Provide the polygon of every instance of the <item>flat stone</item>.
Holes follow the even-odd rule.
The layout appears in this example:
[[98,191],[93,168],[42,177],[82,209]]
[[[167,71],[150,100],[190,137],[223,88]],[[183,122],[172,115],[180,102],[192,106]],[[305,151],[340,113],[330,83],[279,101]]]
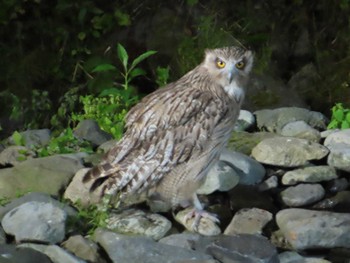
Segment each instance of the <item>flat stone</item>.
[[194,248],[194,244],[200,240],[203,236],[199,235],[201,234],[185,232],[183,233],[177,234],[173,234],[165,237],[159,240],[159,243],[167,244],[168,245],[180,247],[192,250]]
[[97,244],[90,240],[83,237],[84,236],[78,235],[73,235],[75,236],[70,236],[67,240],[62,243],[62,247],[69,251],[70,252],[74,255],[84,260],[86,260],[90,262],[100,262],[99,260],[101,256],[98,253],[98,248]]
[[207,195],[212,193],[215,191],[227,191],[231,189],[236,186],[239,182],[240,178],[235,170],[230,166],[226,163],[222,161],[217,161],[209,171],[206,177],[204,182],[201,186],[197,191],[198,194],[203,194]]
[[6,233],[15,236],[16,242],[31,241],[53,243],[61,242],[65,236],[65,224],[67,215],[65,211],[59,207],[49,203],[31,201],[23,204],[13,209],[6,214],[1,221],[3,228]]
[[239,183],[245,185],[254,185],[260,183],[263,179],[266,173],[265,168],[258,162],[252,158],[246,155],[241,153],[228,150],[224,150],[220,156],[220,160],[225,162],[231,166],[236,172],[239,177]]
[[335,132],[330,133],[326,138],[324,142],[324,145],[329,148],[332,148],[332,145],[340,143],[343,144],[347,144],[349,147],[350,143],[350,129],[346,129],[342,130],[339,130]]
[[157,263],[162,262],[173,263],[186,262],[186,260],[196,260],[199,262],[207,260],[213,260],[212,257],[203,253],[179,247],[156,242],[153,239],[145,237],[128,236],[115,233],[101,229],[97,229],[94,234],[94,240],[99,243],[106,252],[111,260],[116,263],[142,262],[145,263]]
[[48,245],[34,244],[26,243],[18,246],[18,247],[23,248],[30,248],[40,252],[48,256],[53,263],[85,263],[87,262],[74,256],[60,247],[56,245]]
[[348,172],[350,172],[350,146],[349,144],[341,143],[334,143],[330,148],[330,153],[327,159],[327,164],[336,168],[337,169],[342,170]]
[[224,232],[225,235],[244,234],[261,234],[264,227],[268,222],[272,220],[273,214],[265,210],[257,208],[252,208],[250,209],[242,209],[237,212],[230,223],[227,227]]
[[170,221],[164,217],[158,214],[151,213],[147,213],[141,210],[129,209],[117,214],[115,213],[111,213],[108,218],[106,222],[107,223],[106,228],[113,231],[121,234],[136,235],[141,235],[149,237],[156,240],[163,238],[170,229],[172,225]]
[[0,198],[14,198],[16,195],[31,192],[41,192],[59,196],[61,189],[66,187],[76,171],[82,168],[81,158],[77,155],[56,155],[48,157],[29,159],[20,163],[12,168],[1,169],[0,180]]
[[338,177],[335,168],[330,166],[323,165],[321,166],[311,166],[293,170],[285,173],[282,178],[282,184],[287,185],[293,185],[300,182],[309,183],[315,183],[325,181],[329,181]]
[[294,167],[306,165],[311,160],[317,160],[321,159],[327,155],[329,151],[327,148],[319,144],[308,141],[304,139],[300,139],[291,137],[277,137],[275,138],[265,139],[256,146],[252,151],[252,156],[258,161],[262,163],[272,165],[286,167]]
[[296,122],[291,122],[286,124],[281,130],[281,135],[286,136],[299,138],[304,139],[306,139],[313,142],[319,142],[321,138],[320,132],[309,125],[304,121],[294,121]]
[[320,200],[324,197],[325,193],[325,191],[321,184],[301,184],[291,187],[289,187],[283,191],[281,192],[281,196],[283,203],[289,206],[294,207],[303,206],[311,204]]
[[[38,148],[44,146],[48,144],[51,138],[50,136],[51,132],[49,129],[32,129],[34,130],[29,130],[21,132],[20,133],[24,141],[25,147],[30,148]],[[12,136],[8,138],[8,140],[10,144],[14,144],[14,142]]]
[[52,263],[52,261],[45,255],[44,254],[29,248],[25,248],[17,247],[13,245],[9,245],[3,244],[1,245],[0,246],[0,262],[5,263]]
[[219,236],[217,241],[207,247],[207,252],[211,255],[218,259],[222,262],[237,262],[248,263],[252,262],[257,263],[279,263],[277,249],[269,242],[267,238],[257,235],[239,234],[241,235],[227,236]]
[[35,156],[35,153],[29,149],[23,146],[10,146],[1,151],[0,154],[0,165],[7,166],[5,165],[10,165],[14,166],[19,163],[32,158]]
[[325,211],[316,211],[304,209],[292,208],[279,211],[276,216],[276,221],[280,229],[293,248],[298,250],[343,247],[350,248],[350,213],[337,213]]

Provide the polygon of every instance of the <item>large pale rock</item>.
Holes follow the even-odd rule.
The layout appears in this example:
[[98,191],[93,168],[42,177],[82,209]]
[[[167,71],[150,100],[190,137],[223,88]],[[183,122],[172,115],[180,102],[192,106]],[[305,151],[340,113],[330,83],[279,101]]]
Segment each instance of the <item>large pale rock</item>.
[[305,165],[311,160],[317,160],[321,159],[326,156],[329,152],[327,148],[319,144],[308,141],[304,139],[300,139],[291,137],[277,137],[275,138],[265,139],[256,146],[252,151],[252,156],[258,161],[265,164],[280,166],[285,167],[295,167]]
[[279,211],[276,216],[276,221],[280,229],[288,241],[294,249],[300,250],[321,248],[350,247],[350,213],[338,213],[322,211],[317,211],[294,208]]
[[240,110],[240,112],[237,120],[235,124],[234,130],[237,131],[242,131],[247,130],[247,129],[255,124],[255,119],[254,115],[250,112],[246,110]]
[[331,145],[330,149],[330,153],[327,159],[327,164],[336,168],[337,169],[342,170],[348,172],[350,172],[350,144],[340,143],[336,143]]
[[325,191],[321,184],[299,184],[297,185],[292,187],[288,187],[288,188],[281,192],[281,197],[283,202],[287,205],[293,207],[304,206],[310,204],[311,204],[320,200],[324,197],[325,193]]
[[307,139],[307,140],[315,142],[319,142],[321,136],[319,131],[312,127],[304,121],[294,121],[296,122],[291,122],[286,124],[281,130],[281,135],[286,136],[295,137],[303,139]]
[[37,192],[41,192],[59,196],[61,189],[66,187],[76,171],[83,167],[81,159],[84,154],[81,155],[59,155],[48,157],[31,159],[24,161],[12,168],[1,169],[0,178],[0,198],[14,198],[18,193]]
[[145,236],[150,237],[155,240],[159,240],[160,238],[164,237],[166,233],[170,230],[171,226],[171,222],[167,219],[159,214],[147,213],[141,210],[129,209],[117,214],[115,213],[110,214],[106,221],[106,228],[115,232],[123,234],[141,235]]
[[156,242],[153,239],[144,237],[135,237],[118,234],[101,229],[97,229],[94,234],[94,240],[99,243],[106,252],[111,260],[116,263],[128,263],[132,262],[155,263],[163,262],[170,263],[186,262],[192,260],[199,262],[211,262],[212,257],[203,253],[175,246],[168,245]]
[[65,211],[59,207],[49,203],[37,202],[32,201],[32,202],[25,203],[9,211],[4,217],[1,222],[4,230],[7,234],[15,236],[16,242],[27,241],[31,241],[53,243],[61,242],[65,236],[65,224],[67,215]]
[[340,143],[348,144],[350,147],[350,129],[346,129],[344,130],[340,130],[330,133],[326,138],[324,142],[324,145],[329,148],[332,148],[332,145]]
[[309,183],[313,183],[325,181],[329,181],[338,177],[336,173],[336,170],[332,167],[323,165],[321,166],[311,166],[293,170],[285,173],[282,178],[282,183],[285,185],[293,185],[300,182]]

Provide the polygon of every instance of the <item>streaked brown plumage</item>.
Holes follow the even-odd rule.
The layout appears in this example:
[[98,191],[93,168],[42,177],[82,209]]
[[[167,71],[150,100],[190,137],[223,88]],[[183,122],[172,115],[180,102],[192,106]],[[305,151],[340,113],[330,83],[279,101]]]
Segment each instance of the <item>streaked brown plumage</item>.
[[109,151],[104,160],[85,175],[83,181],[92,183],[91,190],[96,192],[102,196],[107,195],[118,196],[118,202],[122,203],[139,195],[143,195],[149,198],[154,197],[163,201],[173,207],[180,205],[194,205],[199,212],[202,208],[195,194],[210,168],[218,159],[229,138],[237,118],[244,95],[244,90],[253,62],[253,56],[251,52],[237,47],[227,47],[219,49],[206,50],[205,59],[201,64],[177,81],[157,90],[145,97],[142,101],[132,108],[126,117],[126,131],[122,139]]

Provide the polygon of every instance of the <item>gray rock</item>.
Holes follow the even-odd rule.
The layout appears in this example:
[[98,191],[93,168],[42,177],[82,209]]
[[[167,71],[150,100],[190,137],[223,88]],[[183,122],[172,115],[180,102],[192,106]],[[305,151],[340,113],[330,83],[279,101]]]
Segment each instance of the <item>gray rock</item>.
[[309,125],[314,128],[323,130],[326,129],[328,120],[324,115],[318,112],[310,111],[306,109],[302,108],[292,107],[284,107],[286,108],[281,108],[270,110],[260,110],[253,113],[256,115],[257,125],[260,130],[266,130],[270,132],[275,132],[280,134],[283,127],[287,124],[291,122],[299,121],[303,121]]
[[246,110],[240,110],[240,112],[237,120],[235,124],[234,130],[237,131],[242,131],[246,130],[251,127],[255,124],[255,119],[254,115],[250,112]]
[[201,242],[198,240],[204,237],[196,233],[188,233],[184,232],[184,233],[177,234],[173,234],[165,237],[159,240],[159,243],[167,244],[168,245],[180,247],[192,250],[193,249],[196,242]]
[[297,253],[297,252],[288,251],[280,254],[279,253],[279,257],[280,263],[332,263],[329,261],[321,258],[311,257],[304,257]]
[[97,244],[92,241],[87,239],[80,235],[70,236],[65,242],[62,243],[63,248],[64,248],[76,256],[82,259],[87,261],[96,263],[98,262],[102,262],[100,259],[101,256],[98,253],[98,248]]
[[85,120],[81,121],[75,129],[74,134],[77,138],[86,140],[97,146],[100,145],[113,138],[112,135],[100,129],[97,122],[93,120],[88,119],[90,120]]
[[236,186],[239,182],[240,178],[235,170],[225,162],[219,160],[209,171],[202,186],[197,190],[197,194],[206,194],[204,195],[210,194],[217,190],[222,191],[227,191],[231,189]]
[[[19,133],[21,134],[24,141],[26,147],[29,148],[39,148],[44,146],[48,144],[50,140],[50,133],[51,133],[49,129],[40,129],[36,130],[29,130]],[[12,137],[10,137],[9,140],[10,143],[14,144]]]
[[324,145],[329,148],[331,149],[332,147],[332,145],[340,143],[347,144],[349,148],[350,144],[350,129],[346,129],[344,130],[338,130],[331,133],[327,136],[324,142]]
[[6,235],[2,227],[0,227],[0,248],[2,244],[6,244]]
[[277,249],[269,242],[267,238],[257,235],[239,234],[241,235],[227,236],[220,236],[216,242],[208,246],[207,252],[222,262],[231,262],[254,263],[260,263],[264,262],[273,263],[279,263]]
[[274,189],[278,187],[278,180],[277,176],[271,176],[259,185],[259,189],[260,191],[264,191]]
[[35,153],[29,149],[23,146],[10,146],[1,151],[0,156],[0,165],[11,165],[13,166],[27,159],[32,159],[35,155]]
[[342,170],[348,172],[350,172],[350,146],[349,144],[341,143],[335,143],[337,144],[332,144],[330,148],[330,153],[327,159],[327,164],[336,168],[337,169]]
[[328,188],[330,192],[334,193],[346,190],[348,188],[349,184],[348,180],[345,178],[339,178],[331,181],[327,184],[327,188]]
[[17,247],[24,248],[30,248],[40,252],[48,256],[53,263],[85,263],[87,262],[74,256],[66,251],[60,247],[56,245],[44,245],[25,243],[27,244],[22,244]]
[[311,160],[317,160],[321,159],[326,156],[329,152],[327,148],[319,144],[308,141],[304,139],[300,139],[291,137],[277,137],[273,138],[265,139],[252,149],[252,156],[258,161],[265,164],[280,166],[285,167],[294,167],[306,165]]
[[30,159],[26,160],[12,168],[1,169],[0,180],[0,198],[12,198],[21,193],[21,194],[29,192],[42,192],[58,196],[62,188],[65,188],[77,170],[81,169],[83,166],[80,159],[72,155],[58,155],[49,157]]
[[325,181],[329,181],[338,177],[334,168],[335,167],[325,166],[310,166],[308,167],[302,168],[289,171],[284,174],[282,178],[282,183],[285,185],[293,185],[300,182],[309,183],[315,183]]
[[23,204],[9,211],[3,218],[1,222],[4,230],[7,234],[15,236],[16,242],[27,241],[32,241],[52,243],[57,243],[62,241],[65,236],[65,223],[67,215],[65,211],[59,207],[49,203],[31,201]]
[[264,227],[268,222],[272,220],[273,214],[265,210],[257,208],[252,208],[250,209],[242,209],[237,212],[230,223],[227,227],[224,232],[225,235],[244,234],[261,234]]
[[4,206],[0,206],[0,221],[4,216],[4,215],[10,211],[11,210],[25,203],[33,201],[47,203],[49,203],[57,207],[61,208],[66,212],[68,216],[73,216],[73,217],[77,215],[77,211],[69,205],[62,203],[55,199],[50,196],[50,195],[43,193],[32,192],[25,195],[19,198],[14,199],[10,202]]
[[25,248],[17,247],[13,245],[0,245],[0,262],[3,263],[52,263],[52,261],[45,255],[41,253],[29,248]]
[[106,228],[113,231],[121,234],[136,235],[141,235],[149,237],[155,240],[159,240],[159,239],[164,237],[166,233],[170,230],[171,226],[171,222],[167,219],[159,214],[147,213],[141,210],[129,209],[117,214],[115,213],[111,213],[108,218],[106,222],[107,223]]
[[252,185],[260,183],[263,179],[266,173],[265,169],[262,165],[252,158],[241,153],[227,150],[224,150],[220,156],[220,160],[225,162],[229,164],[237,173],[239,177],[239,183],[245,185]]
[[350,247],[350,213],[338,213],[322,211],[317,211],[294,208],[279,211],[276,216],[276,222],[286,238],[293,248],[299,250],[318,248]]
[[[220,228],[216,225],[217,221],[216,219],[215,221],[215,215],[212,215],[213,218],[207,217],[201,217],[198,227],[198,229],[194,232],[197,232],[205,236],[212,236],[219,235],[221,232]],[[186,229],[190,231],[194,231],[193,226],[194,221],[195,217],[187,218],[188,214],[192,212],[193,208],[190,207],[180,211],[176,214],[175,219],[178,222],[183,225]]]
[[282,127],[281,131],[281,135],[286,136],[294,137],[304,139],[315,142],[319,142],[321,138],[320,132],[312,127],[304,121],[294,121],[296,122],[291,122]]
[[203,253],[175,246],[172,246],[155,242],[153,239],[144,237],[135,237],[118,234],[101,229],[97,229],[94,234],[94,240],[101,245],[108,255],[112,262],[119,263],[133,263],[131,262],[156,263],[160,262],[169,263],[175,263],[184,262],[187,260],[195,260],[199,261],[212,260],[212,257]]
[[327,198],[319,202],[314,205],[313,206],[314,209],[333,209],[338,206],[339,207],[345,207],[345,211],[347,211],[349,206],[350,206],[350,191],[342,191],[340,192],[339,192],[334,196]]
[[335,133],[341,130],[337,129],[331,129],[329,130],[325,130],[320,132],[321,138],[325,139],[325,138],[329,136],[330,134]]
[[291,187],[289,187],[283,191],[281,193],[281,197],[283,202],[287,205],[293,207],[304,206],[310,204],[311,204],[320,200],[324,197],[325,193],[325,191],[321,184],[300,184],[299,185]]

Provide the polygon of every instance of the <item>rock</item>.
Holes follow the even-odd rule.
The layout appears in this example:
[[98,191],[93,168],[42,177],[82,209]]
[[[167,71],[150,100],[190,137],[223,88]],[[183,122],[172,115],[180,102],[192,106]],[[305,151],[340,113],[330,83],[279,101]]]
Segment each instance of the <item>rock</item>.
[[196,260],[199,262],[205,262],[205,260],[212,260],[212,257],[203,253],[175,246],[172,246],[155,242],[153,239],[145,237],[135,237],[118,234],[101,229],[97,229],[94,234],[94,240],[101,245],[108,255],[112,262],[125,263],[133,262],[154,263],[162,262],[167,263],[173,263],[186,262],[186,260]]
[[100,198],[97,193],[92,192],[91,194],[90,189],[90,187],[92,183],[83,183],[82,180],[87,171],[91,169],[89,168],[83,168],[76,172],[76,173],[72,180],[66,189],[64,193],[64,198],[67,199],[73,203],[75,203],[79,202],[79,204],[86,207],[87,206],[93,204],[97,204],[100,202]]
[[227,227],[224,232],[225,235],[244,234],[261,234],[264,227],[268,222],[272,220],[273,214],[265,210],[257,208],[252,208],[250,209],[242,209],[237,212],[230,223]]
[[33,201],[45,203],[49,203],[57,207],[61,208],[66,212],[68,216],[72,216],[73,217],[77,215],[77,211],[75,209],[68,205],[60,202],[47,194],[43,193],[39,193],[33,192],[34,193],[29,193],[19,198],[14,199],[10,202],[4,206],[0,206],[0,221],[4,216],[4,215],[10,211],[11,210],[23,204]]
[[212,193],[217,190],[220,191],[227,191],[231,189],[236,186],[239,182],[240,178],[235,170],[225,162],[219,160],[209,171],[202,186],[197,190],[197,194],[203,194],[207,195]]
[[24,248],[30,248],[40,252],[48,256],[53,263],[86,263],[85,261],[74,256],[66,251],[60,247],[56,245],[45,245],[35,244],[25,243],[27,244],[22,244],[17,247]]
[[328,121],[326,117],[322,114],[318,112],[308,110],[303,108],[291,107],[286,107],[270,110],[261,110],[254,112],[257,121],[257,125],[260,130],[265,130],[271,132],[281,133],[283,127],[287,124],[291,122],[299,121],[303,121],[315,129],[322,130],[326,129]]
[[329,130],[325,130],[320,132],[321,138],[325,139],[325,138],[329,136],[330,134],[335,133],[341,130],[337,129],[331,129]]
[[255,119],[254,115],[250,112],[246,110],[243,110],[241,109],[237,120],[235,124],[234,130],[237,131],[242,131],[246,130],[251,127],[255,124]]
[[295,167],[305,165],[311,160],[317,160],[321,159],[326,156],[329,152],[327,148],[317,143],[310,142],[304,139],[300,139],[291,137],[277,137],[275,138],[265,139],[256,146],[252,151],[252,156],[258,161],[262,163],[272,165],[286,167]]
[[265,191],[270,190],[276,188],[277,188],[278,184],[278,180],[277,176],[271,176],[259,185],[259,190],[261,191]]
[[115,146],[118,141],[114,139],[110,140],[109,140],[99,146],[97,150],[98,152],[107,153],[111,148]]
[[74,134],[77,138],[86,140],[97,146],[98,146],[113,138],[112,135],[100,129],[97,122],[95,120],[87,119],[89,120],[84,120],[79,123],[78,125],[74,130]]
[[6,234],[3,229],[4,228],[0,227],[0,248],[1,246],[1,245],[6,244]]
[[286,136],[299,138],[304,139],[306,139],[313,142],[319,142],[321,138],[320,132],[309,125],[304,121],[294,121],[296,122],[291,122],[282,127],[281,131],[281,135]]
[[52,261],[45,255],[39,252],[32,249],[28,248],[17,247],[13,245],[0,245],[0,262],[5,263],[52,263]]
[[29,192],[42,192],[58,196],[62,188],[66,187],[76,171],[83,167],[80,158],[72,155],[56,155],[48,157],[31,159],[24,161],[12,168],[1,169],[0,182],[0,198],[12,198],[21,193],[21,194]]
[[338,178],[329,182],[328,181],[327,188],[328,188],[330,192],[334,193],[346,190],[348,188],[349,184],[348,180],[345,178]]
[[[50,139],[50,133],[51,133],[49,129],[38,129],[36,130],[28,130],[20,133],[24,141],[24,146],[28,148],[39,148],[45,146],[49,143]],[[9,143],[11,144],[15,144],[13,140],[12,136],[8,138]]]
[[327,159],[327,164],[336,168],[337,169],[342,170],[348,172],[350,172],[350,146],[349,144],[341,143],[332,144],[330,148],[330,153]]
[[87,261],[95,263],[100,262],[98,263],[102,262],[100,258],[101,257],[98,253],[98,248],[97,244],[92,241],[87,239],[80,235],[76,235],[74,236],[70,236],[66,241],[62,243],[63,248],[67,249],[70,252],[76,256]]
[[[250,157],[238,152],[228,151],[230,150],[224,150],[220,156],[220,160],[225,162],[229,164],[237,173],[239,177],[239,183],[246,185],[252,185],[260,183],[264,177],[266,172],[264,167],[259,163]],[[229,188],[225,191],[230,190]]]
[[350,246],[350,213],[338,213],[322,211],[317,211],[294,208],[279,211],[276,216],[276,222],[286,238],[293,248],[299,250],[322,248],[344,247],[349,248]]
[[[221,232],[220,228],[218,227],[214,221],[207,217],[202,217],[200,220],[197,232],[205,236],[214,236],[220,234]],[[194,217],[188,218],[187,219],[187,215],[191,212],[193,208],[187,208],[183,210],[182,210],[176,214],[175,219],[175,220],[181,224],[188,230],[192,232],[193,230]]]
[[303,206],[311,204],[320,200],[324,197],[325,193],[325,191],[321,184],[300,184],[298,185],[293,187],[289,187],[283,191],[281,193],[281,197],[283,202],[288,206],[297,207],[299,206]]
[[344,211],[348,211],[350,206],[350,191],[343,191],[339,192],[334,196],[327,198],[319,202],[314,205],[313,206],[314,209],[331,209],[335,210],[335,211],[339,209]]
[[329,148],[331,149],[333,145],[340,143],[347,144],[349,148],[350,144],[350,129],[346,129],[344,130],[338,130],[331,133],[327,136],[324,142],[324,145]]
[[31,158],[35,157],[35,153],[29,149],[23,146],[10,146],[1,151],[0,156],[0,165],[6,166],[7,165],[11,165],[13,166],[27,159],[31,159]]
[[280,254],[279,253],[279,257],[280,263],[331,263],[330,261],[322,259],[323,258],[308,257],[304,257],[299,254],[296,252],[291,252],[287,251]]
[[136,235],[140,235],[152,238],[152,239],[157,240],[163,238],[170,229],[172,225],[170,221],[164,217],[158,214],[148,213],[144,212],[141,210],[131,209],[126,210],[118,214],[114,213],[111,213],[106,221],[106,228],[113,231],[121,234]]
[[338,177],[337,176],[335,169],[333,167],[327,166],[323,165],[325,166],[311,166],[303,168],[293,170],[285,173],[282,178],[282,183],[285,185],[293,185],[300,182],[309,183],[315,183],[325,181],[329,181]]
[[239,234],[241,235],[227,236],[220,236],[217,241],[207,247],[207,252],[214,257],[222,262],[244,262],[251,263],[249,262],[260,263],[264,262],[269,263],[279,263],[277,249],[269,242],[267,238],[257,235]]
[[194,244],[200,241],[198,240],[202,238],[202,236],[196,233],[189,233],[184,232],[184,233],[177,234],[173,234],[165,237],[159,240],[159,243],[161,243],[173,246],[185,248],[191,250],[194,248]]
[[31,241],[53,243],[61,242],[65,236],[65,224],[67,215],[65,211],[59,207],[49,203],[31,201],[23,204],[9,211],[3,218],[1,222],[4,230],[7,234],[15,236],[16,242]]
[[267,138],[272,138],[277,136],[279,136],[273,133],[263,132],[247,133],[249,132],[233,132],[227,146],[228,151],[229,150],[234,151],[242,153],[246,155],[250,155],[253,148],[259,143],[263,140]]

